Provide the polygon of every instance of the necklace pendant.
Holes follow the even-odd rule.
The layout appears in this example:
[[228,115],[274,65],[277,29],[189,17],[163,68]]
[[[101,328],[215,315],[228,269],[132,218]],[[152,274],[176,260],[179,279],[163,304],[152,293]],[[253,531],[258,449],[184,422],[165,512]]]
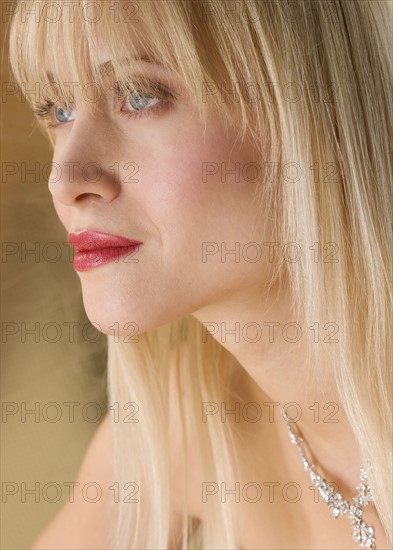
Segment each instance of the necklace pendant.
[[370,549],[371,550],[376,550],[374,531],[373,527],[367,525],[364,521],[360,520],[353,520],[353,529],[352,537],[356,542],[360,544],[361,547]]
[[362,548],[367,548],[370,550],[376,550],[374,527],[368,526],[362,518],[363,512],[362,508],[368,505],[373,498],[368,482],[367,474],[363,464],[360,469],[360,477],[361,483],[356,487],[357,493],[352,499],[352,504],[343,498],[341,494],[333,489],[315,470],[315,466],[306,457],[303,450],[303,438],[295,434],[289,420],[282,409],[281,413],[286,422],[291,442],[297,446],[304,469],[308,472],[312,482],[318,489],[323,501],[329,506],[332,516],[336,519],[347,514],[352,523],[353,530],[352,537]]

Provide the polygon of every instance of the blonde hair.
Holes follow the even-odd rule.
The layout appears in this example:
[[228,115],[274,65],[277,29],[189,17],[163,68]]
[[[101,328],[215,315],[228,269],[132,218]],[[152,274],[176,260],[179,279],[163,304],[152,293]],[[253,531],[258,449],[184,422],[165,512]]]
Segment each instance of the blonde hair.
[[[203,89],[210,90],[208,101],[227,125],[239,129],[239,137],[252,136],[262,163],[269,159],[284,167],[297,162],[302,167],[302,179],[293,184],[278,176],[273,183],[264,173],[258,193],[262,215],[277,221],[274,231],[274,242],[309,244],[333,242],[340,255],[339,263],[314,262],[311,256],[298,263],[278,262],[272,282],[285,282],[291,290],[294,317],[311,326],[324,312],[341,327],[339,342],[334,346],[314,346],[309,355],[310,370],[317,363],[313,377],[322,388],[331,374],[365,461],[371,463],[370,482],[378,513],[387,536],[392,541],[392,494],[387,480],[392,479],[392,370],[390,361],[392,348],[391,293],[392,244],[391,239],[392,123],[391,2],[377,0],[357,2],[317,0],[287,4],[283,2],[191,1],[143,0],[134,16],[143,24],[130,24],[124,14],[116,19],[111,1],[95,0],[98,17],[82,15],[88,1],[80,0],[71,24],[66,16],[54,24],[43,17],[22,19],[18,10],[13,18],[10,39],[10,62],[17,82],[31,91],[37,82],[48,82],[47,68],[59,86],[61,102],[70,103],[69,91],[62,80],[64,65],[82,85],[93,81],[101,86],[102,74],[97,69],[98,39],[107,46],[117,80],[126,82],[130,69],[119,62],[138,46],[182,78],[207,124]],[[202,402],[222,403],[234,398],[239,376],[246,376],[243,368],[218,341],[203,338],[203,325],[191,316],[138,335],[138,342],[131,344],[108,335],[108,391],[110,403],[138,403],[140,423],[114,423],[115,477],[121,486],[130,481],[143,480],[134,518],[127,503],[120,502],[112,540],[114,548],[168,548],[170,519],[169,434],[172,374],[178,389],[180,418],[184,434],[194,429],[195,446],[201,451],[204,480],[229,479],[235,468],[236,447],[230,423],[202,423],[199,419]],[[213,499],[206,503],[206,518],[196,526],[184,505],[182,549],[188,548],[190,531],[198,526],[198,548],[236,548],[233,507]],[[336,180],[320,181],[308,167],[317,166],[327,177],[331,165],[336,168]],[[237,95],[223,98],[222,91],[236,85]],[[259,89],[258,101],[249,91]],[[26,7],[32,9],[35,0],[29,0]],[[47,0],[38,3],[44,11]],[[270,94],[266,83],[274,84]]]

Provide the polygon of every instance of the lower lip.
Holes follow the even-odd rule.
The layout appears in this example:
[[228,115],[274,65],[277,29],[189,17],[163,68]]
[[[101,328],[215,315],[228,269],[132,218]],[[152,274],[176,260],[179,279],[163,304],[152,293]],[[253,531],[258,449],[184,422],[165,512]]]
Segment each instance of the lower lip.
[[[126,247],[120,247],[104,248],[82,251],[76,253],[73,260],[73,266],[76,271],[86,271],[99,266],[113,261],[118,262],[121,257],[134,253],[141,244],[137,244]],[[133,263],[135,260],[129,262]]]

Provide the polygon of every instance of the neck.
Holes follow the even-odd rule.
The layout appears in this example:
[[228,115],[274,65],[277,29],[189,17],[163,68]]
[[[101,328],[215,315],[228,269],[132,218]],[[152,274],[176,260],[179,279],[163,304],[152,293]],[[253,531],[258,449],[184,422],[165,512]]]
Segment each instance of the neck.
[[[297,450],[290,440],[285,422],[280,413],[280,406],[295,420],[305,442],[305,452],[326,480],[334,482],[342,494],[352,496],[358,483],[361,463],[360,450],[342,405],[335,391],[332,381],[325,388],[314,387],[308,352],[308,346],[312,336],[307,328],[299,325],[303,336],[294,344],[294,325],[290,307],[291,300],[288,293],[271,291],[268,296],[261,297],[257,290],[248,288],[240,294],[222,298],[221,302],[198,311],[194,315],[212,332],[212,336],[234,356],[246,372],[241,390],[247,402],[257,403],[262,413],[262,422],[251,422],[249,426],[241,426],[253,435],[253,446],[257,438],[263,442],[267,424],[273,426],[283,453],[297,462],[296,471],[302,471],[301,462]],[[325,320],[319,320],[319,326],[323,326]],[[258,326],[260,331],[257,339]]]

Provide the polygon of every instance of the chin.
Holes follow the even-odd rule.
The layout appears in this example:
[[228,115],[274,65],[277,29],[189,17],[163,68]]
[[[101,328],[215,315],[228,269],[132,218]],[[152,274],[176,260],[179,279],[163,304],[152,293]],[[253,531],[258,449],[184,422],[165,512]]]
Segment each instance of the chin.
[[105,303],[93,306],[91,304],[84,302],[86,314],[91,324],[95,326],[98,331],[111,336],[128,336],[130,341],[137,341],[138,334],[155,327],[149,325],[149,320],[141,318],[132,313],[117,309],[107,308]]
[[120,281],[112,278],[111,283],[105,284],[101,281],[97,283],[82,281],[82,293],[85,312],[90,321],[101,332],[108,335],[127,337],[131,341],[137,341],[138,334],[153,330],[192,314],[196,310],[204,304],[197,297],[193,300],[184,297],[184,293],[159,292],[156,287],[156,291],[151,291],[149,284],[141,284],[135,280],[133,285],[122,285]]
[[161,313],[157,305],[147,303],[146,300],[128,298],[127,302],[123,300],[119,302],[113,299],[107,302],[104,298],[99,299],[84,295],[83,299],[85,311],[90,323],[94,325],[98,331],[111,336],[122,337],[126,337],[129,342],[138,342],[138,334],[155,329],[174,320],[175,317],[168,315],[168,308]]

